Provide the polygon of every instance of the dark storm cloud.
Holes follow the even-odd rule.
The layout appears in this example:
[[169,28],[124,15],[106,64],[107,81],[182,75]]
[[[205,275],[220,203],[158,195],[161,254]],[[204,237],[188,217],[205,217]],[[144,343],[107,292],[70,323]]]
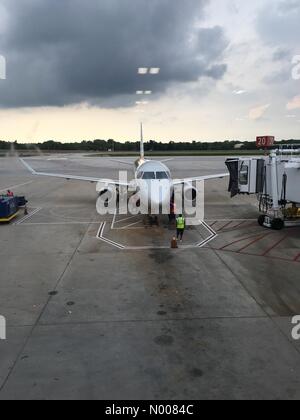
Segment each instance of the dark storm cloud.
[[[8,16],[7,30],[4,38],[0,40],[0,54],[6,55],[8,79],[0,85],[0,105],[8,107],[62,105],[86,101],[107,106],[127,105],[134,101],[135,90],[150,89],[160,94],[173,82],[191,82],[203,77],[221,79],[226,71],[226,66],[222,61],[222,53],[228,44],[220,27],[208,28],[199,27],[208,0],[89,0],[85,2],[79,0],[3,0]],[[157,76],[137,76],[137,67],[161,67],[161,74]]]

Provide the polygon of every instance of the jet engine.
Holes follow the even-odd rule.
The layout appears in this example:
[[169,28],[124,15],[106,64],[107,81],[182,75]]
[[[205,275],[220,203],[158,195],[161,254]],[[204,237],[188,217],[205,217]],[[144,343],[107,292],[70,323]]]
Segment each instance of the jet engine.
[[184,204],[186,202],[192,203],[194,205],[196,202],[198,192],[196,188],[190,183],[188,183],[184,185],[183,190],[183,200]]

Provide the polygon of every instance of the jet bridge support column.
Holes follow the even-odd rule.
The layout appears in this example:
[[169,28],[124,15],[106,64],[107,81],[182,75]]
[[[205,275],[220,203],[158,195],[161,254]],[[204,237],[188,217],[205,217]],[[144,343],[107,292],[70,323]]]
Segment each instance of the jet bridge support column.
[[277,156],[276,152],[272,152],[270,156],[271,162],[271,174],[272,190],[272,194],[273,208],[275,215],[275,217],[278,217],[278,215],[280,208],[279,203],[278,182],[277,161]]
[[284,226],[284,217],[281,210],[278,185],[278,166],[277,153],[273,151],[270,155],[270,161],[271,189],[270,191],[265,191],[269,196],[272,200],[272,207],[268,210],[266,214],[260,216],[258,220],[259,224],[262,226],[270,228],[277,230],[281,230]]

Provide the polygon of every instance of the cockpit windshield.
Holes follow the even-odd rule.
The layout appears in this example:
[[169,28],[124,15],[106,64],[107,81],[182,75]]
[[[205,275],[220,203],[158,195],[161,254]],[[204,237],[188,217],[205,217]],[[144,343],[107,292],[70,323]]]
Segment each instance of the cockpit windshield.
[[166,172],[160,171],[162,172],[156,172],[156,179],[161,180],[165,179],[169,179],[168,173]]
[[152,180],[156,179],[155,176],[155,172],[144,172],[143,177],[144,180]]

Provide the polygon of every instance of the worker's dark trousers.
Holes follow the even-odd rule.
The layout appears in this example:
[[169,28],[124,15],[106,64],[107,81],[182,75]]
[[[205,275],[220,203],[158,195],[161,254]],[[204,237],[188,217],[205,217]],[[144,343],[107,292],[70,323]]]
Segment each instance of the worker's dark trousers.
[[177,239],[183,240],[181,239],[183,239],[184,229],[177,229]]

